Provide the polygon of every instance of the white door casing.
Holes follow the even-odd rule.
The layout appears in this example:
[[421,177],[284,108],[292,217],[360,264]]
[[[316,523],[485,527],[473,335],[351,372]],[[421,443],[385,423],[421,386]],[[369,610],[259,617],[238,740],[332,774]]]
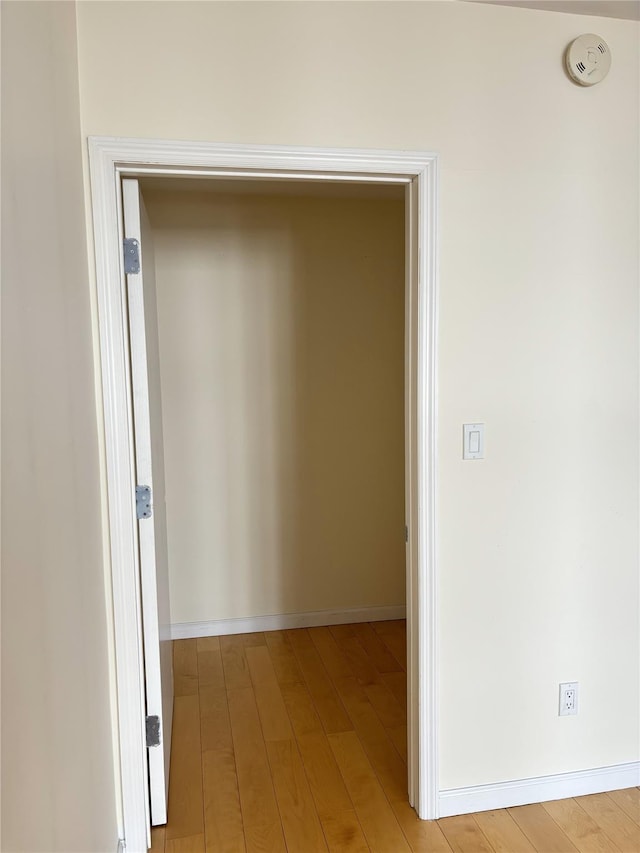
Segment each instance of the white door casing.
[[438,818],[438,661],[436,543],[435,538],[436,458],[437,208],[438,156],[422,152],[272,147],[95,137],[89,143],[105,438],[105,479],[111,559],[108,567],[113,593],[117,710],[123,814],[121,831],[129,851],[146,852],[148,823],[145,813],[148,791],[144,750],[144,684],[142,678],[142,609],[136,582],[137,536],[134,499],[135,474],[131,385],[122,246],[120,182],[125,177],[152,174],[156,176],[240,177],[397,183],[406,185],[407,288],[406,293],[406,425],[407,613],[408,659],[409,799],[422,819]]
[[159,743],[148,748],[149,796],[151,825],[166,824],[167,813],[173,698],[172,649],[170,637],[170,614],[161,393],[153,237],[137,179],[123,179],[122,184],[122,201],[124,238],[136,240],[139,260],[137,271],[126,274],[129,332],[136,486],[150,490],[150,516],[138,519],[138,531],[146,716]]

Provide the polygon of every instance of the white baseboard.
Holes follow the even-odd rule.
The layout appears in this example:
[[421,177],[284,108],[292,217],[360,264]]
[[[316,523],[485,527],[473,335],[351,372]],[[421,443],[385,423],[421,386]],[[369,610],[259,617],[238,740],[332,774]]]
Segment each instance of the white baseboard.
[[404,619],[406,615],[406,607],[401,605],[294,613],[269,615],[219,620],[173,623],[171,627],[171,639],[183,639],[289,629],[352,623]]
[[640,762],[629,763],[594,769],[478,786],[465,788],[441,790],[439,794],[439,816],[444,817],[542,802],[616,790],[640,785]]

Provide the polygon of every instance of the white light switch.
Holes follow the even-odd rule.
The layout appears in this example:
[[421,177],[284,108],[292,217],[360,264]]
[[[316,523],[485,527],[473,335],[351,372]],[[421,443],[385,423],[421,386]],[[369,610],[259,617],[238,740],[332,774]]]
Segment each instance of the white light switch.
[[480,459],[484,458],[484,424],[475,423],[473,424],[463,424],[463,459]]

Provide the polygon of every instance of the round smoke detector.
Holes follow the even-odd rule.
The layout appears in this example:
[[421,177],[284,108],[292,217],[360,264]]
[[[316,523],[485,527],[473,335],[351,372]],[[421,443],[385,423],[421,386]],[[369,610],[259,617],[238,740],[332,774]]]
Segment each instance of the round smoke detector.
[[585,86],[591,86],[602,81],[609,71],[611,63],[611,53],[606,43],[600,36],[593,34],[585,34],[578,37],[568,46],[565,57],[567,71],[572,79],[579,84]]

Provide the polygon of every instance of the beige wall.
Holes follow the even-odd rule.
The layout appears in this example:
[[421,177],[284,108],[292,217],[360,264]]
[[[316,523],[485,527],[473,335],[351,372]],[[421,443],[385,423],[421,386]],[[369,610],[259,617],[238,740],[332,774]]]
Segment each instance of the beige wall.
[[[240,142],[425,149],[441,154],[440,316],[438,414],[441,784],[447,788],[602,766],[639,759],[638,704],[638,23],[464,3],[96,3],[79,6],[81,103],[83,133]],[[585,90],[567,81],[561,59],[568,41],[584,31],[595,31],[608,41],[614,58],[610,75],[601,85]],[[486,422],[487,458],[482,462],[461,462],[461,423],[475,420]],[[582,705],[578,717],[557,718],[557,693],[560,680],[580,681]],[[618,701],[622,683],[629,701]]]
[[284,613],[405,604],[404,492],[404,201],[367,198],[324,198],[145,191],[145,202],[154,230],[156,260],[165,451],[172,622],[176,623]]
[[100,521],[100,491],[83,193],[74,3],[2,3],[2,709],[2,850],[50,853],[115,853],[118,838],[113,771],[104,581]]

